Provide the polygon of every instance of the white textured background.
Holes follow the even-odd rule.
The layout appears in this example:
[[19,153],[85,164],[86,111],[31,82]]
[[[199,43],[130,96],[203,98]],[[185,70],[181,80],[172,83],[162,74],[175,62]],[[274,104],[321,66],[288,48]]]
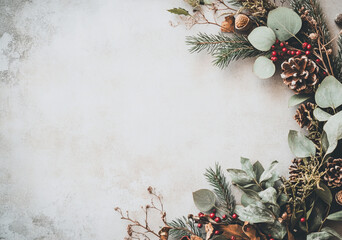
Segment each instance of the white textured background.
[[[196,211],[193,205],[191,192],[207,186],[203,176],[204,169],[218,161],[225,168],[238,168],[240,155],[267,164],[276,159],[280,161],[279,170],[285,175],[292,156],[287,145],[287,134],[289,129],[299,129],[292,119],[294,109],[287,108],[287,100],[292,94],[277,76],[268,80],[259,80],[251,72],[253,60],[238,61],[224,71],[212,66],[210,57],[205,54],[189,54],[184,37],[202,31],[219,31],[214,27],[195,27],[189,31],[182,26],[176,28],[170,27],[169,20],[177,21],[166,9],[185,5],[179,0],[125,0],[0,0],[0,239],[71,240],[83,239],[92,240],[123,239],[125,235],[125,224],[112,209],[116,206],[132,210],[132,214],[139,217],[139,206],[148,202],[147,187],[151,185],[157,188],[164,196],[169,219]],[[331,24],[337,32],[332,20],[342,6],[341,0],[322,0]]]

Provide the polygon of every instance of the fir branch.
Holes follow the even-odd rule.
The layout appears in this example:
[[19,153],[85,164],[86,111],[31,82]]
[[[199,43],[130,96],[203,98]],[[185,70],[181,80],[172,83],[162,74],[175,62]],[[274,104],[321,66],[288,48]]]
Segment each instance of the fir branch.
[[178,218],[168,223],[168,227],[169,225],[171,228],[169,232],[170,236],[171,236],[176,239],[180,239],[184,236],[195,235],[201,237],[202,237],[202,234],[199,229],[195,226],[195,222],[191,219],[187,219],[186,217],[181,217],[183,218]]
[[323,44],[329,43],[330,41],[330,36],[328,27],[325,20],[325,16],[323,11],[320,5],[318,0],[291,0],[291,5],[296,12],[300,15],[301,15],[301,10],[304,6],[304,9],[309,11],[308,15],[315,19],[317,21],[317,25],[320,29],[319,35],[320,34],[323,40]]
[[338,48],[338,52],[336,56],[334,58],[334,62],[333,67],[335,76],[341,83],[342,81],[342,35],[339,35],[337,42]]
[[[209,183],[214,189],[214,191],[218,199],[219,203],[219,209],[221,210],[230,217],[233,213],[235,208],[236,201],[235,203],[235,198],[231,191],[231,185],[226,179],[225,175],[224,175],[220,165],[216,163],[215,166],[215,170],[211,168],[206,169],[206,173],[204,174],[206,178]],[[232,219],[227,219],[230,220]]]
[[228,66],[230,62],[235,60],[258,56],[264,53],[258,50],[253,47],[245,36],[237,35],[233,35],[232,37],[222,34],[212,35],[214,34],[209,35],[205,33],[200,33],[196,36],[191,36],[187,37],[187,44],[191,45],[190,52],[200,52],[205,50],[212,55],[215,59],[214,64],[222,68]]

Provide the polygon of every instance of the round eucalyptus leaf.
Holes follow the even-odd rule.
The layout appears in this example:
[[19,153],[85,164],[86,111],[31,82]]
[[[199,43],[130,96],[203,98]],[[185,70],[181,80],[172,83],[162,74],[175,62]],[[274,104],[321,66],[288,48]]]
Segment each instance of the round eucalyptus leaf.
[[328,121],[328,120],[332,115],[319,108],[315,108],[317,109],[314,109],[313,113],[315,118],[319,121]]
[[292,130],[291,129],[288,135],[288,143],[291,150],[293,154],[297,157],[302,158],[307,157],[314,156],[316,152],[316,148],[313,142],[310,140],[304,135],[299,132]]
[[215,194],[211,191],[207,189],[201,189],[193,193],[193,199],[196,206],[200,211],[207,212],[211,210],[215,205]]
[[326,123],[323,128],[327,136],[327,138],[329,146],[327,150],[326,154],[333,152],[337,145],[338,141],[338,140],[342,139],[342,112],[338,112],[338,113],[331,117],[329,119]]
[[266,79],[271,77],[274,75],[276,68],[273,62],[269,59],[263,56],[261,56],[256,59],[256,60],[253,67],[253,71],[258,77],[262,79]]
[[257,49],[261,51],[266,51],[270,50],[272,45],[275,43],[276,39],[275,32],[274,34],[273,30],[265,26],[255,28],[248,36],[248,39],[253,46]]
[[281,41],[285,41],[294,36],[298,33],[302,26],[302,21],[299,15],[291,9],[284,7],[279,7],[275,9],[271,11],[270,10],[267,20],[267,26],[273,30],[277,38]]
[[339,107],[342,103],[342,85],[336,78],[332,76],[327,76],[322,82],[318,88],[315,95],[315,99],[317,104],[322,108],[326,108],[330,107],[335,109],[335,108]]

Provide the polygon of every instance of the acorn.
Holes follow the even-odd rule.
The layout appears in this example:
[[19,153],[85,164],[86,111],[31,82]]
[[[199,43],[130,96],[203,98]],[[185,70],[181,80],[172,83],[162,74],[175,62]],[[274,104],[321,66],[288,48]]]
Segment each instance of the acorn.
[[223,32],[230,33],[235,31],[234,26],[234,16],[232,15],[228,15],[230,16],[225,17],[225,21],[222,22],[221,27],[221,32]]
[[253,24],[249,17],[247,15],[243,14],[238,14],[235,18],[235,29],[238,31],[243,32],[247,32],[252,29]]

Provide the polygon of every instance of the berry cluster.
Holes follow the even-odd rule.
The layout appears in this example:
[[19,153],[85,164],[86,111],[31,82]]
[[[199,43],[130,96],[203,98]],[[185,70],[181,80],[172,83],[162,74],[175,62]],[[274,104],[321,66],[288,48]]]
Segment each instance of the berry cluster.
[[271,47],[273,51],[271,53],[271,58],[270,58],[273,62],[277,62],[280,58],[282,58],[287,55],[288,56],[299,56],[303,54],[307,55],[307,56],[311,55],[311,53],[312,45],[305,42],[304,44],[303,42],[302,49],[304,50],[300,50],[290,47],[288,44],[288,42],[281,42],[278,40],[276,40],[276,44]]

